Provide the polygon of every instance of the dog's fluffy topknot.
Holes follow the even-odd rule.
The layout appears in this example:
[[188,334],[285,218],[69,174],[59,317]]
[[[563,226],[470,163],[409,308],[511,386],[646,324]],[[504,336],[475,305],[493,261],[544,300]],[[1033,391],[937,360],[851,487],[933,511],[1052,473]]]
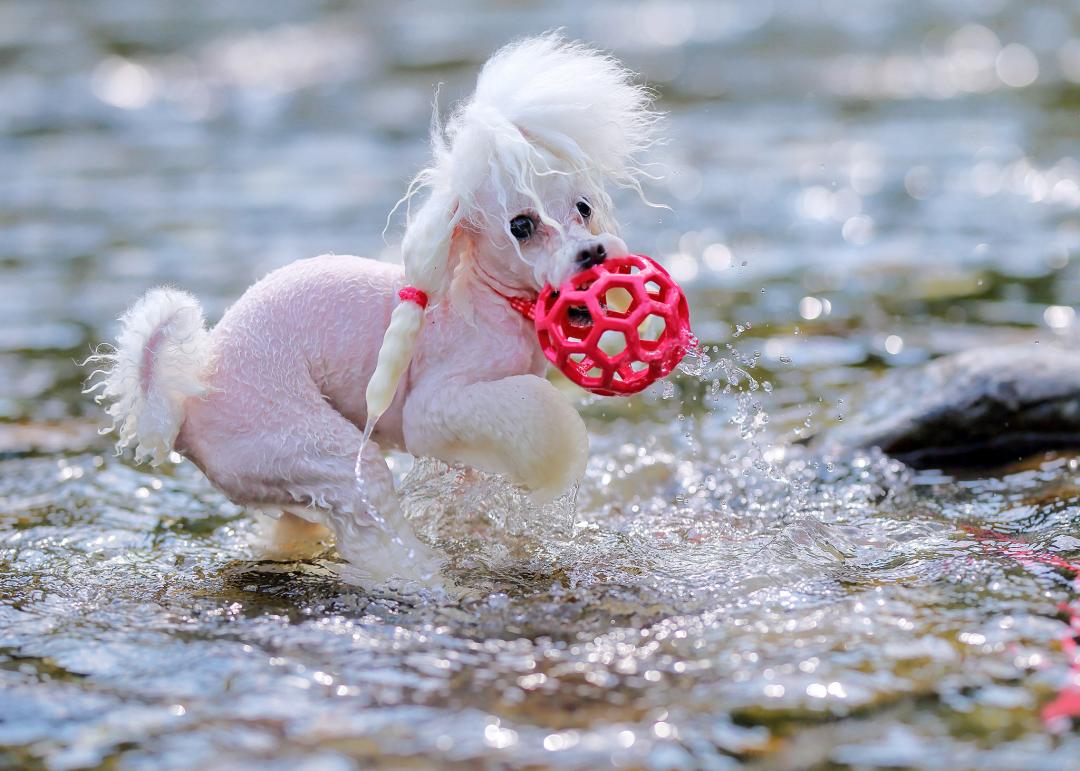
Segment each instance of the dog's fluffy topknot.
[[[474,95],[453,114],[442,137],[436,137],[435,177],[441,177],[467,205],[486,174],[495,173],[494,183],[529,194],[529,175],[571,171],[582,174],[594,193],[602,192],[605,182],[638,188],[640,155],[653,143],[658,114],[650,109],[652,96],[621,63],[582,44],[564,40],[554,33],[512,43],[495,54],[482,69]],[[507,213],[472,210],[472,218],[493,214],[504,220]]]
[[523,132],[528,139],[581,166],[593,168],[617,183],[630,184],[639,172],[635,165],[640,154],[650,146],[658,114],[650,110],[652,95],[645,87],[634,82],[634,74],[613,58],[599,53],[579,43],[567,42],[553,34],[516,42],[502,49],[483,67],[470,107],[495,109]]

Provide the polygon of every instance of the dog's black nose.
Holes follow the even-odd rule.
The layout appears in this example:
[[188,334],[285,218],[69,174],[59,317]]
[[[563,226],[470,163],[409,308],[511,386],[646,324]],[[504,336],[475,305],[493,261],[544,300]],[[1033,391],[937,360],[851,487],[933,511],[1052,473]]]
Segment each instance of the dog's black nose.
[[576,257],[576,261],[579,267],[585,269],[603,263],[606,258],[606,251],[604,245],[597,243],[581,250]]

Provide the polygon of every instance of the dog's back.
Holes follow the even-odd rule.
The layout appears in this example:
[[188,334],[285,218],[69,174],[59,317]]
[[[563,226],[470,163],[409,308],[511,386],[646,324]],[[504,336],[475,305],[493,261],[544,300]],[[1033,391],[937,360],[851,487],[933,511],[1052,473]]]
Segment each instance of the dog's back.
[[[364,425],[364,386],[373,371],[379,346],[402,282],[401,267],[354,256],[325,255],[292,263],[265,276],[232,305],[210,333],[209,356],[204,379],[208,392],[202,398],[189,401],[176,447],[209,472],[215,466],[251,461],[236,455],[244,453],[246,436],[259,438],[252,446],[264,446],[266,437],[281,428],[281,442],[295,443],[318,442],[319,436],[295,430],[304,410],[313,402],[326,402],[355,425]],[[386,424],[379,427],[383,433],[400,433],[400,419],[391,414]]]

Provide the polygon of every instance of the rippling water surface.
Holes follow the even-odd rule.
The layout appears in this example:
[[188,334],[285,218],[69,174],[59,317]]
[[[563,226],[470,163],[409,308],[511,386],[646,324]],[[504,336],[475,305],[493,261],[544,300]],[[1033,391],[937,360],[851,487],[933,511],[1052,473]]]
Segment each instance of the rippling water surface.
[[[879,373],[955,350],[1020,341],[1074,343],[1080,245],[1080,4],[1064,2],[710,3],[464,3],[444,6],[242,2],[198,9],[160,4],[10,0],[0,6],[0,634],[0,764],[261,767],[452,764],[674,767],[910,766],[1067,768],[1080,754],[1069,719],[1080,699],[1080,670],[1071,670],[1072,560],[1080,561],[1078,461],[1044,455],[991,474],[961,478],[911,470],[876,453],[825,458],[793,442],[850,414],[852,398],[873,399]],[[576,499],[538,510],[498,480],[395,457],[407,508],[422,536],[443,549],[455,593],[441,596],[362,591],[343,581],[333,552],[300,564],[263,560],[255,523],[182,462],[151,473],[110,454],[73,362],[116,332],[112,319],[149,286],[168,281],[196,292],[214,318],[252,281],[275,266],[324,251],[393,255],[396,225],[381,237],[385,215],[423,159],[433,82],[446,102],[465,94],[482,58],[512,36],[558,26],[613,50],[660,90],[672,140],[657,156],[668,176],[649,193],[672,211],[624,200],[623,219],[631,248],[658,256],[689,289],[696,330],[708,349],[669,383],[628,401],[578,398],[593,435],[592,463]]]

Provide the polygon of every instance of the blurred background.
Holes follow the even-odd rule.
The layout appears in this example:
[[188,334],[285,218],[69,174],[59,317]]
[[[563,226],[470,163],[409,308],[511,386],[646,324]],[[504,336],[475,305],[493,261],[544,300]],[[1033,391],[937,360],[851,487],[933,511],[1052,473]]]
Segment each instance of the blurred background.
[[740,1],[374,3],[331,1],[141,3],[122,0],[4,0],[0,5],[0,384],[0,420],[47,420],[88,413],[72,361],[115,333],[115,318],[148,287],[167,282],[195,292],[213,319],[255,279],[290,260],[331,252],[395,257],[400,221],[382,235],[387,213],[427,157],[426,135],[436,83],[443,109],[469,92],[480,62],[515,36],[556,28],[615,53],[659,91],[671,141],[654,157],[666,178],[648,193],[672,211],[652,209],[623,195],[621,217],[630,248],[659,257],[690,290],[697,328],[707,342],[723,342],[746,326],[767,367],[778,368],[779,404],[829,396],[861,378],[862,367],[902,364],[981,343],[1073,334],[1080,240],[1080,2],[1006,0]]

